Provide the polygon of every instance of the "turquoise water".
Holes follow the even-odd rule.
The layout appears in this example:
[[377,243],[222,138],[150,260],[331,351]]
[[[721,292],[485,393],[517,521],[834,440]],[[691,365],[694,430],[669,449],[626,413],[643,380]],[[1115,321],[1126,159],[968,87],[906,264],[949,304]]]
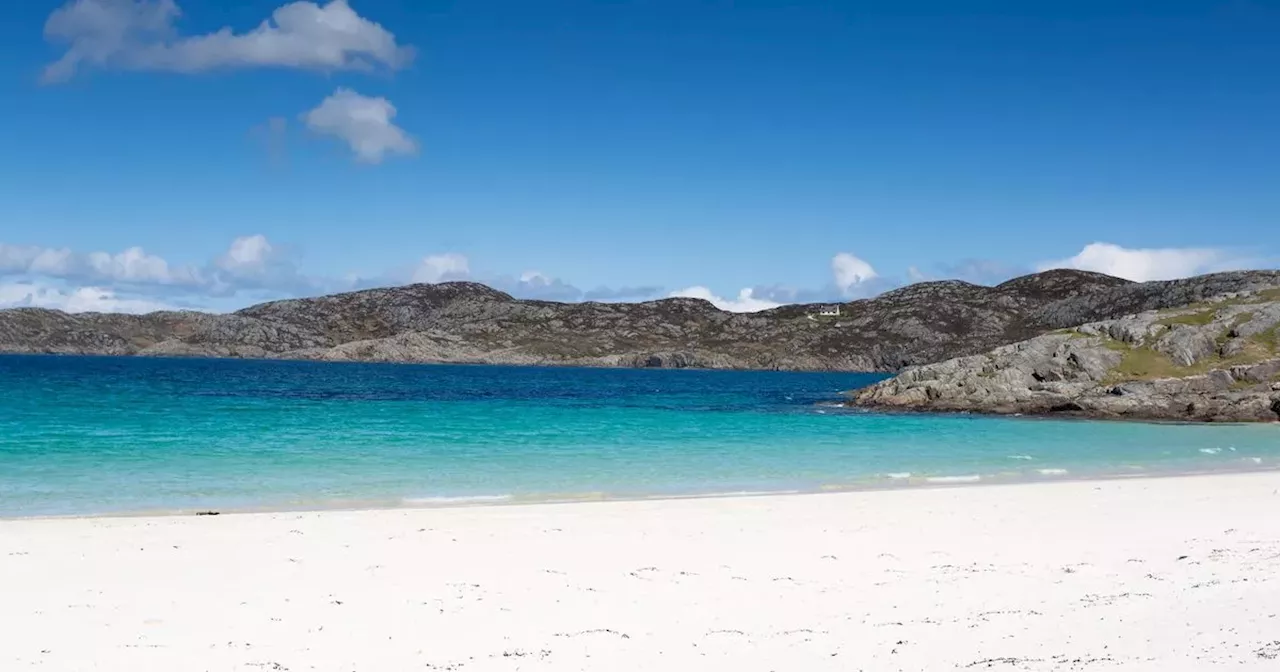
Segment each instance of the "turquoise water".
[[679,495],[916,485],[957,481],[995,481],[1280,467],[1280,426],[1189,426],[864,413],[832,407],[841,392],[882,378],[866,374],[431,366],[218,360],[0,356],[0,516],[245,508],[283,508]]

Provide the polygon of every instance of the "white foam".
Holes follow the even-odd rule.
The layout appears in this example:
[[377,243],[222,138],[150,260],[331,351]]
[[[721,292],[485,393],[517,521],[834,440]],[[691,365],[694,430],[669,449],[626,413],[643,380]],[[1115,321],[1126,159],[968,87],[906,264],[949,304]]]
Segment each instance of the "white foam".
[[1035,459],[1031,456],[1027,455],[1009,455],[1007,459],[1021,460],[1025,460],[1029,461]]
[[1214,455],[1221,453],[1221,448],[1203,448],[1198,450],[1200,453]]
[[972,483],[981,481],[981,475],[964,475],[962,476],[949,476],[929,477],[924,480],[929,483],[943,484],[960,483]]
[[443,496],[412,498],[402,498],[402,504],[408,506],[440,506],[505,502],[513,499],[512,495],[479,495],[475,496],[465,496],[447,497]]
[[706,496],[715,497],[755,497],[799,494],[803,491],[791,489],[789,490],[746,490],[732,491],[721,493],[712,493]]
[[894,479],[909,479],[913,475],[909,472],[895,472],[893,473],[889,473],[885,475],[887,478]]
[[1261,464],[1263,463],[1263,459],[1259,457],[1249,457],[1251,458],[1246,458],[1251,461],[1255,464]]
[[1038,469],[1037,472],[1043,476],[1061,476],[1066,475],[1069,473],[1067,469],[1053,468],[1046,468],[1044,469]]

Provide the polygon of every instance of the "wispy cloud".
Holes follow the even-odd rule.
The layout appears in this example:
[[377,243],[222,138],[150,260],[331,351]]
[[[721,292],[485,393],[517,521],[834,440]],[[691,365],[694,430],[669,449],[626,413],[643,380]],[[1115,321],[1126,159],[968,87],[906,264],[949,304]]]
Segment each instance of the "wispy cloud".
[[274,67],[312,69],[326,71],[403,67],[413,60],[413,49],[398,43],[393,33],[356,13],[345,0],[332,0],[328,3],[294,2],[281,6],[255,28],[238,34],[227,26],[212,33],[182,36],[174,24],[182,12],[174,0],[72,0],[53,12],[46,21],[44,35],[49,42],[66,45],[65,54],[44,69],[42,79],[47,83],[64,82],[88,66],[104,69],[143,70],[191,73],[230,68]]
[[250,135],[256,142],[260,143],[272,163],[278,165],[284,163],[288,155],[289,124],[287,119],[283,117],[271,117],[263,123],[255,126],[250,130]]
[[536,270],[526,271],[518,276],[473,270],[470,258],[456,251],[427,255],[414,264],[403,265],[383,273],[372,275],[351,275],[344,282],[345,288],[352,289],[393,286],[411,283],[436,283],[454,281],[472,281],[482,283],[518,298],[563,302],[575,302],[587,300],[606,301],[645,299],[660,295],[663,289],[655,286],[610,288],[600,287],[586,291],[561,278],[551,276]]
[[581,300],[606,302],[610,301],[651,299],[661,294],[663,290],[662,286],[652,285],[628,286],[612,288],[602,286],[583,292]]
[[1033,272],[1029,268],[986,259],[965,259],[957,262],[938,264],[931,270],[923,270],[915,265],[907,268],[907,279],[913,283],[934,280],[959,280],[981,285],[995,285],[1017,276]]

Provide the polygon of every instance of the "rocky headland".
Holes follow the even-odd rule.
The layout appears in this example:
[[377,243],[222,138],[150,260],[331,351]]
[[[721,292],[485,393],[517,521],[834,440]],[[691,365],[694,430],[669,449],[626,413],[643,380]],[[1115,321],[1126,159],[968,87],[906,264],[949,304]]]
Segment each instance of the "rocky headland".
[[[1222,293],[1177,308],[1150,309],[1119,317],[1061,329],[980,354],[909,368],[890,380],[851,393],[850,405],[868,408],[979,413],[1080,416],[1100,418],[1187,421],[1280,421],[1280,288],[1257,288],[1246,291]],[[1180,283],[1203,283],[1204,277]]]

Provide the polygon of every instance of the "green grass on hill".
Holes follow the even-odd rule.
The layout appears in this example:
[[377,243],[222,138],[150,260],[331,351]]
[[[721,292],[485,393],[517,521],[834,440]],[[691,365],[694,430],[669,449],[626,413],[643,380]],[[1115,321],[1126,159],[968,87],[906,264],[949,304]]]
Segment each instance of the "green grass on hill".
[[1217,308],[1193,313],[1176,315],[1159,320],[1155,323],[1167,326],[1181,325],[1198,326],[1204,326],[1212,323],[1215,318],[1218,311]]
[[1280,324],[1268,331],[1251,337],[1245,349],[1232,357],[1226,358],[1216,354],[1205,358],[1189,366],[1179,365],[1166,355],[1149,347],[1108,339],[1104,342],[1104,346],[1123,354],[1121,362],[1114,367],[1109,378],[1110,382],[1175,378],[1206,374],[1213,370],[1224,369],[1239,365],[1255,364],[1278,356],[1277,340],[1280,340]]

